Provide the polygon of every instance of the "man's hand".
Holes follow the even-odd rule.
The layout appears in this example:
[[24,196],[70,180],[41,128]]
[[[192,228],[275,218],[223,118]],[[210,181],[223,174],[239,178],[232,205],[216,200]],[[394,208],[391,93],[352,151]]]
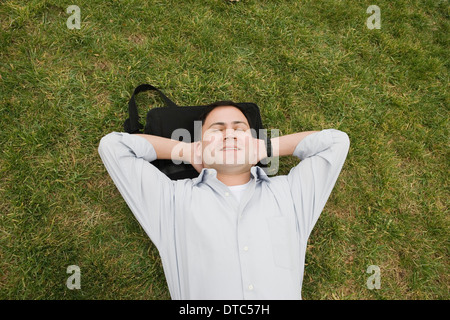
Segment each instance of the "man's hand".
[[246,148],[248,148],[249,152],[249,164],[255,165],[263,159],[267,158],[267,153],[265,141],[261,139],[254,138],[250,136],[250,137],[246,138]]
[[201,148],[200,142],[194,142],[192,143],[188,143],[186,149],[188,153],[184,159],[192,165],[196,171],[200,173],[204,167],[202,161],[202,157],[196,152],[196,148]]
[[199,150],[201,150],[201,142],[184,143],[186,142],[177,142],[173,147],[171,151],[170,159],[175,160],[180,160],[184,163],[189,163],[193,166],[196,171],[200,173],[204,167],[202,162],[202,158],[199,154]]

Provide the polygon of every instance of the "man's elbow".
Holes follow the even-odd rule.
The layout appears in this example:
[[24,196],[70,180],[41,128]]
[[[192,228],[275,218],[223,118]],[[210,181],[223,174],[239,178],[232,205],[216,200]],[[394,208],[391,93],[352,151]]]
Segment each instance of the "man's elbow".
[[347,150],[350,146],[350,139],[347,133],[346,132],[342,132],[343,134],[343,144],[346,146]]
[[347,133],[339,130],[335,130],[333,139],[335,144],[337,144],[341,145],[344,149],[348,150],[350,145],[350,139]]
[[116,132],[112,132],[102,137],[99,143],[98,148],[98,153],[102,156],[109,153],[112,148],[112,147],[117,141],[117,136]]

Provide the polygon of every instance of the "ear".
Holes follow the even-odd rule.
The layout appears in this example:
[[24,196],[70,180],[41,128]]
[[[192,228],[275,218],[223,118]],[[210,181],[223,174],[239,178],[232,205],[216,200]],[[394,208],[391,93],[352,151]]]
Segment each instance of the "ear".
[[202,161],[202,141],[197,141],[193,143],[194,145],[194,161],[197,163],[201,163]]
[[193,143],[193,158],[191,164],[195,169],[199,174],[201,172],[203,168],[202,155],[202,143],[201,141],[197,141]]

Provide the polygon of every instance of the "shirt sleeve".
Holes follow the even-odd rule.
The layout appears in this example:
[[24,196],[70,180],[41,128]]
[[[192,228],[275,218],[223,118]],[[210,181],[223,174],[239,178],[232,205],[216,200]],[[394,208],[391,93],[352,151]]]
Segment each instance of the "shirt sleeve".
[[307,240],[325,205],[337,180],[346,158],[349,148],[350,143],[348,135],[344,132],[333,129],[327,129],[307,136],[298,144],[293,154],[294,156],[298,157],[301,161],[296,167],[292,168],[288,176],[288,180],[298,218],[299,230],[302,236],[303,240]]
[[99,154],[110,176],[124,199],[138,221],[155,245],[159,247],[164,235],[164,229],[169,223],[173,193],[174,193],[174,183],[169,178],[149,162],[157,159],[155,149],[149,141],[142,137],[126,133],[112,132],[101,139],[98,149]]

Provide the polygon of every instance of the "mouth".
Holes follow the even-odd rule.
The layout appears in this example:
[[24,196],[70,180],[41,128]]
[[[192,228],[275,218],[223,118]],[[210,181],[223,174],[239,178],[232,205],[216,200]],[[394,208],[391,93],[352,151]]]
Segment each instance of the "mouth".
[[240,148],[234,147],[225,147],[220,150],[222,151],[236,151],[240,150]]

